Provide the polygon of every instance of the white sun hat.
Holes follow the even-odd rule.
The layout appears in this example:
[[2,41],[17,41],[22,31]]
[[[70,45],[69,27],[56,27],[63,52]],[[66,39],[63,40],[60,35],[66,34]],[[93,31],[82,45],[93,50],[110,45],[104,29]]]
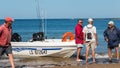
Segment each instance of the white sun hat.
[[93,19],[91,18],[89,18],[88,21],[89,22],[93,21]]
[[109,21],[108,24],[113,24],[114,26],[114,22],[113,21]]

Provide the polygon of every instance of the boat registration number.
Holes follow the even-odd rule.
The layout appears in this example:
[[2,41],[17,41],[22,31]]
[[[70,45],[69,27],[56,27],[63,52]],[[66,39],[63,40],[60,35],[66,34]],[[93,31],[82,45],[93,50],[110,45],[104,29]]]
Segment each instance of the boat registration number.
[[31,55],[40,55],[47,54],[47,50],[30,50],[29,53]]

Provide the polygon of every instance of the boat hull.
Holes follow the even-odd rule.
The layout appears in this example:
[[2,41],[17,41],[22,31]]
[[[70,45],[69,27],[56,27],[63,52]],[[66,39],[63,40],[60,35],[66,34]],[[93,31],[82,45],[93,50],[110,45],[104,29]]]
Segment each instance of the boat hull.
[[74,42],[12,42],[12,47],[14,56],[45,56],[60,57],[64,57],[62,58],[70,57],[74,54],[76,50],[76,46]]

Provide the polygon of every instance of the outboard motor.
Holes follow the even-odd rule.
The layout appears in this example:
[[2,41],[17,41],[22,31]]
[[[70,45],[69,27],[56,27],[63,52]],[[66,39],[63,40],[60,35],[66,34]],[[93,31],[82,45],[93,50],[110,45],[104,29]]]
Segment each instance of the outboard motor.
[[17,33],[13,33],[11,41],[14,42],[21,42],[22,41],[21,36]]
[[44,39],[44,33],[42,32],[36,32],[38,33],[34,33],[33,36],[33,41],[43,41]]

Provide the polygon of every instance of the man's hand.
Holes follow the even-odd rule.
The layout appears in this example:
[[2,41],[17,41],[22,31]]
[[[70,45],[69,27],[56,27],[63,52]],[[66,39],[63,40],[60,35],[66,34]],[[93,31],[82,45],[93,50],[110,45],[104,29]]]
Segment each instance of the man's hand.
[[98,46],[98,41],[96,41],[96,45]]
[[105,41],[108,42],[108,38],[105,38]]

